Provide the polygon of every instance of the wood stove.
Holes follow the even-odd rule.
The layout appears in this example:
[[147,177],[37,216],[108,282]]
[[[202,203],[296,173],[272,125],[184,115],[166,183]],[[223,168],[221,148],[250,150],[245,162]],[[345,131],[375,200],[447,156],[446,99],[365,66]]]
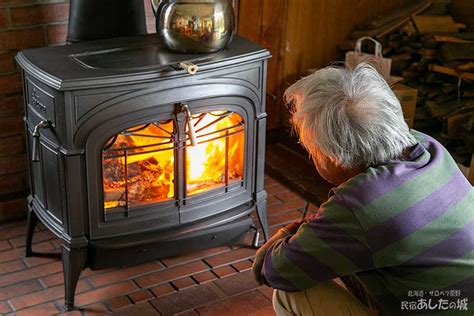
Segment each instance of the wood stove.
[[[230,47],[223,51],[205,55],[176,54],[166,50],[154,34],[129,38],[110,39],[63,46],[24,50],[15,57],[22,69],[25,98],[25,125],[27,131],[31,186],[26,256],[34,255],[31,245],[35,224],[39,219],[62,240],[62,256],[65,284],[65,306],[73,309],[75,288],[82,269],[88,267],[95,269],[132,264],[233,242],[240,239],[249,229],[255,229],[250,214],[255,209],[266,240],[268,236],[266,213],[266,194],[263,187],[264,151],[266,121],[265,92],[268,52],[254,44],[236,36]],[[193,75],[188,74],[190,65],[198,72]]]

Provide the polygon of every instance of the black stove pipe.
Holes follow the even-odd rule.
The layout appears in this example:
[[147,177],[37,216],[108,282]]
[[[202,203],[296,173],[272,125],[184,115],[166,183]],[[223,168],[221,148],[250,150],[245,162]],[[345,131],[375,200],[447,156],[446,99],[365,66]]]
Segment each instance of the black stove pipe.
[[70,5],[67,42],[76,42],[126,36],[131,36],[147,34],[144,5],[143,0],[71,0]]

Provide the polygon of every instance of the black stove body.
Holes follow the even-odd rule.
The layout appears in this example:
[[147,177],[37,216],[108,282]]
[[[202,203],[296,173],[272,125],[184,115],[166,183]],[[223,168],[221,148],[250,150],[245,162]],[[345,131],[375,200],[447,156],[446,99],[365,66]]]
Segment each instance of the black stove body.
[[[229,243],[239,239],[253,226],[250,214],[255,209],[264,234],[268,238],[266,211],[266,193],[263,187],[266,116],[265,109],[265,92],[268,51],[239,37],[224,51],[206,55],[175,54],[166,50],[154,34],[129,38],[122,38],[80,43],[71,45],[24,50],[15,57],[23,72],[25,119],[30,166],[31,192],[26,253],[33,256],[31,242],[36,222],[40,220],[62,240],[62,257],[65,280],[65,302],[68,309],[73,308],[75,289],[81,270],[87,267],[97,269],[140,262]],[[186,71],[190,66],[199,69],[193,76]]]

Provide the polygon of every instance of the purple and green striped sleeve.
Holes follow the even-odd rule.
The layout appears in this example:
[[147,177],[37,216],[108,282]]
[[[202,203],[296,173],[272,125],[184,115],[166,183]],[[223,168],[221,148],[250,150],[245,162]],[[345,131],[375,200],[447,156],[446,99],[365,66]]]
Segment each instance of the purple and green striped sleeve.
[[263,273],[269,285],[275,288],[287,291],[296,291],[312,287],[317,283],[327,281],[337,277],[351,274],[373,268],[372,258],[364,231],[352,212],[345,207],[343,202],[339,196],[334,195],[320,207],[319,213],[308,222],[301,225],[295,234],[284,239],[281,239],[274,244],[267,253],[264,264]]

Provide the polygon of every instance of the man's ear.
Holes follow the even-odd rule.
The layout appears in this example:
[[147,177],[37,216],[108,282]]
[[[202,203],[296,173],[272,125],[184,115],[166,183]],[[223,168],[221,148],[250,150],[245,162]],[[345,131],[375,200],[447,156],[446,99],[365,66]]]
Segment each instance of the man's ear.
[[320,163],[324,164],[327,167],[334,167],[341,168],[343,167],[341,162],[337,159],[333,157],[327,155],[319,151],[317,161]]
[[344,167],[341,161],[333,157],[331,157],[327,156],[327,157],[331,164],[339,168],[344,168]]

